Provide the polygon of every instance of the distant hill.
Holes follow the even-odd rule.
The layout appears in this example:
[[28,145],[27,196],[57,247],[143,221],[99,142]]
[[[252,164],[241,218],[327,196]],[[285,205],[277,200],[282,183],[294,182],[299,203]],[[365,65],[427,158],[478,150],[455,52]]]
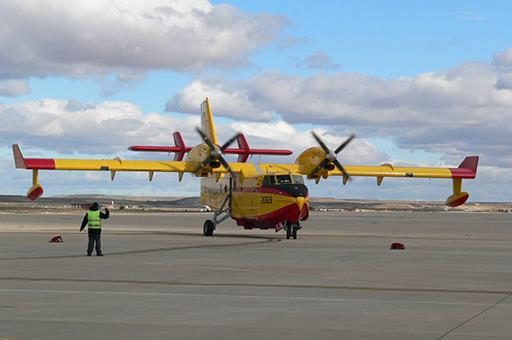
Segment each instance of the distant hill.
[[[36,210],[50,207],[58,209],[71,206],[76,207],[86,207],[93,202],[97,202],[104,206],[112,206],[119,209],[124,209],[157,211],[193,209],[195,210],[204,209],[198,197],[176,197],[113,195],[87,194],[49,197],[42,197],[34,203],[23,196],[7,195],[0,195],[0,209],[7,212],[11,209],[22,208]],[[357,211],[446,211],[447,207],[440,201],[408,201],[374,200],[341,199],[327,198],[311,198],[310,209],[318,211],[334,210]],[[512,212],[512,203],[486,203],[473,202],[451,210],[462,211],[495,211]]]

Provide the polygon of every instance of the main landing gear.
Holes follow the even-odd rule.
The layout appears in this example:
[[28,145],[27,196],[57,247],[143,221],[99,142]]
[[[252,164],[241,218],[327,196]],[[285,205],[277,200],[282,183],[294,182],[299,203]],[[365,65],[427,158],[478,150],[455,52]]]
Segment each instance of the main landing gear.
[[286,238],[289,239],[293,237],[293,239],[297,239],[297,233],[301,228],[300,223],[298,222],[294,224],[291,223],[287,221],[285,227],[286,234]]
[[215,229],[215,225],[212,220],[206,220],[204,223],[203,228],[203,232],[204,236],[213,236],[213,233]]
[[203,232],[204,236],[213,236],[214,231],[217,225],[229,218],[231,215],[231,194],[228,194],[221,205],[218,211],[214,212],[213,220],[205,220],[203,227]]

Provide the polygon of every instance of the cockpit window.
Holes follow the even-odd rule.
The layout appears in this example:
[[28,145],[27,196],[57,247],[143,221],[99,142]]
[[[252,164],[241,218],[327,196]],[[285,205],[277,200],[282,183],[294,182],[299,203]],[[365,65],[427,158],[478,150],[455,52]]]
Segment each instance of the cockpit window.
[[270,187],[282,184],[304,184],[304,181],[302,176],[298,175],[265,175],[262,181],[262,186],[265,187]]
[[265,187],[270,187],[276,185],[276,183],[275,176],[271,175],[266,175],[268,176],[264,176],[262,184]]
[[298,175],[292,175],[292,177],[293,183],[304,184],[304,181],[302,176]]
[[276,178],[278,184],[291,184],[292,182],[291,176],[289,175],[277,175]]

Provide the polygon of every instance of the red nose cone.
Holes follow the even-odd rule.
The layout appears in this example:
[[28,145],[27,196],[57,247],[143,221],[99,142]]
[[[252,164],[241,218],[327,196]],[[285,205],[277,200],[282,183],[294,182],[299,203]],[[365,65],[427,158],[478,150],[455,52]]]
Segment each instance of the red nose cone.
[[390,249],[395,250],[403,250],[405,249],[405,245],[401,243],[396,242],[391,244]]

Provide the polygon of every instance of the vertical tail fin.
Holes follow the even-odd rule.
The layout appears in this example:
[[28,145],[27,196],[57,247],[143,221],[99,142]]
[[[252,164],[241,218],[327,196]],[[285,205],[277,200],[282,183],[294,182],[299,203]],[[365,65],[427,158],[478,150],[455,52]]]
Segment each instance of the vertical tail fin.
[[173,137],[175,145],[175,146],[180,148],[180,151],[175,153],[174,157],[174,161],[182,161],[185,155],[186,151],[186,146],[180,132],[177,131],[173,133]]
[[238,156],[237,162],[246,162],[248,159],[250,155],[250,148],[247,140],[243,134],[240,134],[237,138],[238,148],[243,150],[245,151],[244,153],[240,153]]
[[217,139],[215,127],[213,119],[213,115],[210,106],[208,98],[206,98],[201,104],[201,129],[208,137],[214,144],[218,145],[218,141]]

